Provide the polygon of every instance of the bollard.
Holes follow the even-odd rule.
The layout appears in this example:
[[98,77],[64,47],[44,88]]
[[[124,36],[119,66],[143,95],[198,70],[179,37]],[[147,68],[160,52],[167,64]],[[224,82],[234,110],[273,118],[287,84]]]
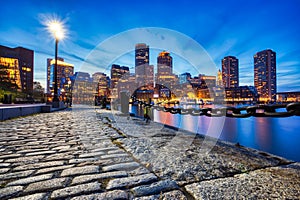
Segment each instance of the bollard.
[[125,114],[129,113],[129,95],[128,97],[127,92],[120,92],[121,100],[121,112]]

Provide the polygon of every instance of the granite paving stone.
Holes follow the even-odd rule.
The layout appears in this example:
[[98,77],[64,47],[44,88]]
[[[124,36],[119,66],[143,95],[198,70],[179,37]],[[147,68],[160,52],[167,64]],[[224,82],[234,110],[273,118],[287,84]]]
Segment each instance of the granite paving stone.
[[22,171],[9,173],[5,174],[0,174],[0,180],[13,179],[26,177],[33,173],[35,171],[33,170],[25,170],[27,171]]
[[99,171],[99,166],[96,166],[92,165],[90,166],[76,167],[65,169],[62,171],[61,176],[68,176],[81,175],[85,174],[98,173]]
[[104,171],[108,171],[121,170],[130,170],[138,168],[140,165],[139,163],[135,162],[130,162],[128,163],[122,163],[116,164],[105,166],[101,169]]
[[118,153],[120,154],[110,154],[101,156],[102,159],[108,159],[115,158],[124,157],[128,157],[128,154],[122,153]]
[[40,160],[45,157],[44,155],[40,155],[38,156],[29,156],[27,157],[21,156],[17,158],[14,158],[5,160],[5,162],[10,163],[12,163],[14,165],[20,165],[34,163],[38,162]]
[[188,198],[179,190],[175,190],[173,191],[167,192],[159,194],[147,196],[137,197],[132,200],[174,200],[172,199],[177,200],[188,200]]
[[26,154],[29,155],[26,153],[34,153],[42,151],[47,151],[50,149],[48,148],[44,148],[40,149],[27,149],[19,150],[18,153]]
[[117,150],[120,148],[113,146],[112,147],[100,148],[92,149],[91,152],[105,152],[113,150]]
[[47,195],[47,193],[35,193],[37,194],[28,195],[24,196],[11,199],[9,200],[41,200],[45,199],[45,198]]
[[85,158],[92,157],[96,157],[106,154],[103,152],[93,152],[91,153],[86,153],[79,155],[79,158]]
[[61,166],[65,164],[65,162],[63,161],[50,161],[48,162],[42,162],[31,164],[24,165],[16,167],[12,170],[16,171],[32,169],[36,169],[48,167]]
[[127,188],[139,185],[144,184],[150,183],[158,180],[158,178],[153,174],[144,174],[142,175],[141,175],[129,177],[114,179],[110,180],[107,185],[106,189],[112,189]]
[[15,181],[13,181],[7,184],[8,186],[15,185],[25,185],[31,183],[40,181],[50,179],[53,177],[53,174],[42,174],[44,175],[32,176],[27,178],[19,179]]
[[9,159],[14,158],[18,158],[23,154],[9,154],[5,155],[1,155],[0,158],[1,159]]
[[76,195],[92,192],[97,192],[101,191],[100,183],[96,182],[92,182],[92,183],[83,184],[74,186],[66,187],[62,189],[60,189],[53,191],[50,197],[51,198],[63,198],[70,197]]
[[52,154],[56,153],[56,151],[41,151],[37,152],[27,153],[26,156],[42,155]]
[[11,169],[9,168],[0,168],[0,174],[8,173],[7,172]]
[[76,164],[84,162],[91,162],[99,160],[99,158],[93,157],[92,158],[88,158],[74,159],[69,160],[69,164]]
[[10,163],[4,163],[3,159],[0,164],[0,168],[3,168],[8,167],[12,164]]
[[50,172],[63,170],[69,168],[74,167],[74,165],[64,165],[62,166],[52,167],[40,169],[35,173],[38,174],[48,173]]
[[23,190],[23,187],[21,186],[10,186],[8,187],[7,187],[0,189],[0,199],[2,199],[10,197],[16,194],[17,194]]
[[176,182],[171,180],[165,180],[157,182],[156,182],[149,185],[145,185],[139,186],[136,187],[131,189],[131,190],[135,196],[145,196],[155,194],[159,194],[159,193],[172,190],[177,189],[179,188]]
[[25,192],[36,192],[47,191],[56,189],[65,187],[68,179],[66,178],[54,178],[49,180],[37,182],[29,184],[25,190]]
[[104,193],[99,193],[88,195],[84,195],[76,197],[71,198],[71,200],[97,200],[95,199],[102,200],[125,200],[129,199],[129,196],[127,192],[126,191],[118,190],[112,190],[114,191],[102,192]]
[[74,178],[73,179],[71,185],[80,184],[93,181],[95,180],[106,179],[110,179],[117,178],[126,177],[128,176],[127,172],[123,171],[118,171],[114,172],[109,172],[96,174],[86,175],[78,176]]

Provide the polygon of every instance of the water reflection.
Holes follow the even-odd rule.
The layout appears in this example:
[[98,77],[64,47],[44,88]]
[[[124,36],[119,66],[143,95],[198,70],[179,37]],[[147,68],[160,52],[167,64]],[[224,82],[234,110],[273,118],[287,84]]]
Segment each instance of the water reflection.
[[[267,118],[261,117],[237,118],[222,118],[224,117],[216,118],[212,118],[204,116],[199,117],[195,116],[187,115],[172,114],[165,112],[154,110],[154,121],[177,127],[182,129],[201,134],[210,136],[235,143],[239,142],[242,145],[264,151],[290,159],[297,161],[300,161],[300,134],[298,134],[300,127],[300,117],[295,116],[284,118],[275,118],[271,117]],[[141,113],[138,108],[133,108],[134,106],[130,109],[135,113]]]

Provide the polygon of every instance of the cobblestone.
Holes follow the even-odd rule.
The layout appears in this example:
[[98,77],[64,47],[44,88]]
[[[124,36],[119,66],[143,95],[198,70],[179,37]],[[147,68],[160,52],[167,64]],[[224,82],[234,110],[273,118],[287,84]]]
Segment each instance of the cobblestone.
[[98,173],[99,171],[99,166],[95,166],[91,165],[92,166],[76,167],[75,167],[63,170],[61,174],[61,176],[68,176],[81,175],[85,174]]
[[14,173],[2,174],[0,176],[0,180],[12,179],[19,178],[27,177],[28,176],[34,172],[34,170],[26,170],[28,171],[13,172]]
[[7,167],[8,167],[12,164],[8,163],[3,163],[3,159],[0,164],[0,168]]
[[[211,199],[251,198],[256,199],[276,199],[280,198],[295,199],[299,197],[300,164],[255,150],[205,138],[166,128],[159,124],[152,122],[146,125],[141,119],[123,116],[103,110],[101,114],[95,113],[95,108],[87,106],[75,106],[70,109],[52,113],[39,114],[0,122],[0,199],[33,199],[39,200],[62,199],[132,199],[137,200],[198,199],[202,198]],[[202,149],[213,144],[213,147],[209,153],[203,154]],[[109,117],[114,120],[110,121],[104,117]]]
[[36,172],[36,174],[40,174],[47,173],[55,171],[58,171],[73,167],[75,165],[65,165],[63,166],[53,167],[41,169]]
[[66,178],[57,178],[53,179],[44,181],[37,182],[29,184],[27,188],[26,187],[25,192],[36,192],[47,191],[51,190],[65,187],[68,179]]
[[107,171],[120,170],[132,170],[137,168],[141,165],[139,163],[135,162],[131,162],[127,163],[122,163],[106,166],[102,168],[103,171]]
[[12,163],[14,164],[12,165],[20,165],[34,163],[38,162],[40,160],[46,156],[42,155],[39,155],[41,156],[34,156],[24,157],[22,156],[18,158],[9,159],[5,160],[5,162]]
[[79,158],[84,158],[93,157],[100,156],[106,154],[103,152],[94,152],[92,153],[87,153],[79,155]]
[[0,159],[5,159],[18,158],[22,155],[20,154],[6,154],[8,155],[4,155],[0,156]]
[[84,195],[72,198],[70,199],[73,200],[93,200],[97,199],[102,200],[113,200],[111,199],[125,200],[129,199],[129,196],[127,192],[120,190],[113,190],[115,191],[110,191],[106,192],[93,194],[89,195]]
[[100,184],[101,183],[95,182],[91,183],[74,186],[68,187],[61,189],[53,191],[51,195],[51,198],[63,198],[68,197],[85,193],[93,192],[97,192],[101,191]]
[[43,168],[48,167],[61,166],[65,164],[64,161],[53,161],[49,162],[43,162],[31,164],[19,166],[14,168],[13,170],[16,171],[24,170],[35,169]]
[[161,181],[153,183],[149,185],[145,185],[136,187],[131,189],[131,190],[135,196],[145,196],[154,194],[158,194],[162,192],[168,191],[176,189],[178,189],[178,186],[175,181],[167,180],[163,180],[165,181]]
[[46,197],[47,193],[38,193],[34,194],[21,197],[10,199],[13,200],[42,200]]
[[88,182],[100,179],[108,179],[117,178],[126,177],[128,176],[127,172],[123,171],[117,171],[115,172],[109,172],[97,174],[88,175],[84,175],[75,177],[72,181],[72,185],[85,183]]
[[23,189],[23,187],[21,186],[9,186],[11,187],[6,187],[2,189],[0,189],[0,199],[2,199],[10,197],[22,191]]
[[128,188],[133,187],[138,185],[150,183],[155,181],[158,180],[156,176],[152,174],[145,174],[143,175],[135,176],[131,177],[115,179],[109,181],[106,189],[111,189]]
[[3,174],[9,171],[11,169],[9,168],[0,168],[0,174]]
[[37,152],[27,153],[26,156],[42,155],[52,154],[56,153],[56,151],[41,151]]
[[181,200],[186,200],[188,199],[182,192],[178,190],[173,190],[175,191],[172,191],[160,194],[152,195],[148,196],[138,197],[134,198],[134,200],[174,200],[172,199]]
[[41,149],[27,149],[19,150],[18,153],[27,154],[28,157],[28,153],[34,153],[42,151],[47,151],[50,149],[48,148],[43,148]]
[[80,159],[73,159],[69,160],[69,164],[76,164],[84,162],[89,162],[96,161],[99,159],[97,158],[84,158]]
[[14,185],[25,185],[31,183],[40,181],[49,179],[53,177],[53,174],[43,174],[45,175],[34,176],[22,179],[17,180],[9,183],[10,184],[6,184],[9,186]]

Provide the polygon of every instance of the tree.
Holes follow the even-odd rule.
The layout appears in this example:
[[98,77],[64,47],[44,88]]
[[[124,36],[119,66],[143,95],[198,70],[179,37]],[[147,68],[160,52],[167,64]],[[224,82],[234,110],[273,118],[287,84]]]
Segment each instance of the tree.
[[41,83],[36,81],[34,82],[33,83],[33,97],[36,101],[43,102],[44,102],[44,89],[41,84]]

